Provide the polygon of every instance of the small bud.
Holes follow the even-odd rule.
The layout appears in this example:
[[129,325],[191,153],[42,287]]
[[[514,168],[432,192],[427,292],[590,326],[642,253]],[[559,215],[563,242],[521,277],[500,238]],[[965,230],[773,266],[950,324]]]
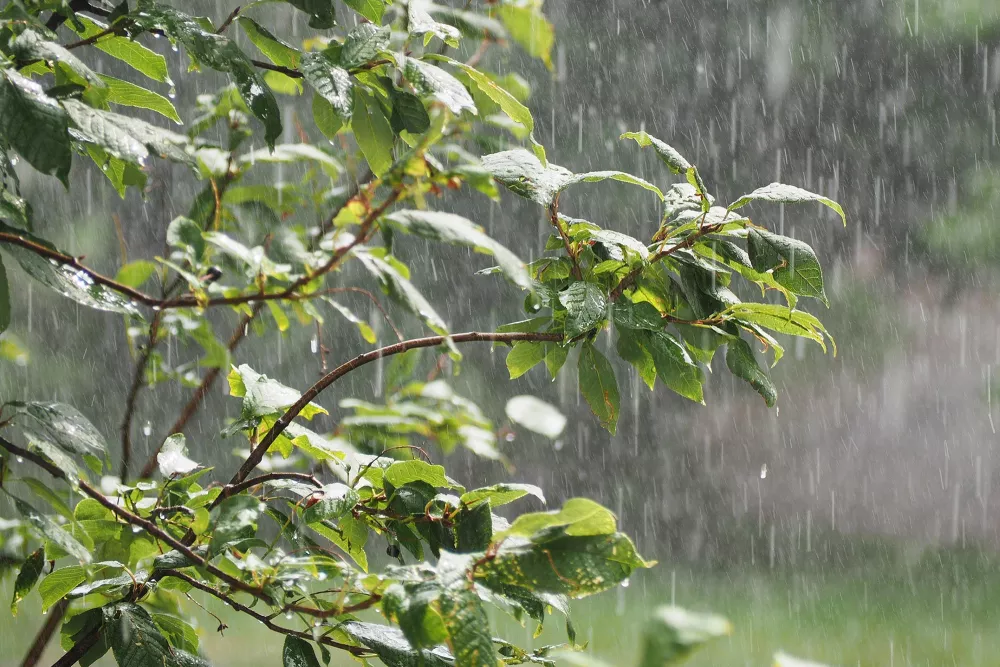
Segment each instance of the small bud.
[[216,282],[223,276],[223,272],[218,266],[211,266],[201,278],[201,281],[206,284],[210,284]]

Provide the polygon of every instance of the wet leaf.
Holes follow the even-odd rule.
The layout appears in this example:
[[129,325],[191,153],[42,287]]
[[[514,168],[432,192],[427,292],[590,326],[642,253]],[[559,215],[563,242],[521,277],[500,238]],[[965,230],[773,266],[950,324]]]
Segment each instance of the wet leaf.
[[567,421],[566,417],[554,406],[533,396],[523,395],[510,399],[506,405],[506,414],[510,420],[533,432],[555,439],[564,431]]
[[585,343],[581,349],[578,365],[579,386],[581,392],[594,413],[600,421],[602,426],[612,434],[616,432],[617,421],[620,413],[620,399],[617,381],[613,368],[605,357],[590,343]]

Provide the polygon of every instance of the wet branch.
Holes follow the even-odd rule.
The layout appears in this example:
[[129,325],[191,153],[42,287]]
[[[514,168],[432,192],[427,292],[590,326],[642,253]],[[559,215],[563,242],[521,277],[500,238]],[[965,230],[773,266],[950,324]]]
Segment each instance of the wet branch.
[[145,373],[149,362],[158,341],[159,332],[163,311],[157,311],[151,321],[147,342],[136,363],[132,382],[126,402],[125,414],[120,428],[122,451],[122,458],[120,470],[120,478],[122,483],[126,482],[132,455],[131,428],[139,393],[144,384]]
[[[364,365],[385,357],[402,353],[414,349],[439,346],[450,340],[454,344],[473,342],[549,341],[554,342],[562,340],[562,335],[557,333],[512,332],[505,333],[466,332],[449,336],[435,336],[408,340],[364,353],[339,366],[323,377],[301,396],[299,400],[282,415],[261,441],[252,451],[230,482],[233,486],[245,480],[261,461],[269,448],[300,412],[325,389],[341,377]],[[227,496],[224,491],[213,504],[217,504]]]
[[[273,623],[270,617],[259,613],[237,601],[211,586],[180,571],[169,569],[162,572],[163,576],[169,576],[185,581],[193,587],[217,598],[225,602],[233,608],[254,618],[264,624],[268,629],[281,634],[299,637],[308,641],[317,641],[328,646],[339,649],[360,657],[370,656],[371,652],[363,648],[341,643],[324,636],[317,639],[310,633],[293,630]],[[299,611],[322,611],[304,607]],[[350,613],[345,610],[340,613]]]

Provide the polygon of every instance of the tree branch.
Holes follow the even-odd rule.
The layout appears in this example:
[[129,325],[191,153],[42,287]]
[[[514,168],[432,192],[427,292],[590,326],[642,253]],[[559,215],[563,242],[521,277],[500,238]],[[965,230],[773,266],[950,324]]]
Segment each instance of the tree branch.
[[[190,420],[200,407],[205,397],[211,389],[221,372],[221,368],[215,367],[207,372],[191,398],[182,410],[180,415],[169,431],[168,435],[182,433]],[[263,308],[263,303],[256,303],[250,314],[244,315],[228,341],[227,348],[231,354],[246,336],[250,324],[259,314]],[[151,477],[157,466],[157,456],[162,447],[162,441],[154,448],[139,474],[139,479],[145,479]]]
[[[77,481],[81,491],[108,509],[125,522],[138,527],[165,543],[214,576],[240,591],[248,593],[269,603],[273,603],[268,595],[259,589],[248,585],[224,572],[207,561],[182,542],[161,529],[154,523],[130,512],[109,499],[83,479]],[[0,436],[0,447],[37,465],[54,477],[68,481],[64,472],[37,454],[13,444]]]
[[571,241],[566,230],[559,219],[558,212],[558,194],[549,207],[550,223],[555,227],[563,241],[567,254],[572,263],[572,268],[573,276],[578,280],[583,280],[582,272],[580,268],[577,256],[573,251],[571,245]]
[[126,402],[126,409],[120,429],[122,450],[122,458],[120,470],[120,479],[123,484],[127,480],[132,453],[131,428],[139,393],[144,384],[145,371],[157,343],[163,312],[162,310],[155,313],[150,326],[147,343],[136,363],[133,379]]
[[47,645],[58,629],[65,615],[69,603],[68,599],[62,599],[50,609],[44,624],[36,635],[22,662],[20,667],[35,667],[39,663]]
[[313,475],[307,473],[285,472],[274,472],[265,474],[246,480],[237,484],[225,487],[225,492],[229,495],[234,495],[245,490],[269,481],[288,479],[302,481],[318,488],[322,488],[322,483],[317,480]]
[[186,582],[193,587],[217,598],[225,602],[233,608],[258,620],[269,629],[278,633],[302,638],[308,641],[317,641],[331,647],[346,651],[356,656],[362,657],[371,655],[370,651],[363,648],[341,643],[324,636],[317,639],[310,633],[301,632],[280,626],[274,623],[269,617],[259,613],[235,600],[205,583],[177,570],[169,569],[162,571],[162,575],[177,578]]
[[[514,332],[500,333],[468,332],[447,336],[435,336],[408,340],[364,353],[339,366],[323,377],[301,396],[299,400],[282,415],[261,441],[252,451],[230,482],[231,485],[238,484],[247,478],[260,462],[269,448],[300,412],[325,389],[341,377],[362,366],[382,358],[402,353],[414,349],[439,346],[449,340],[454,343],[483,342],[546,341],[556,342],[562,340],[562,335],[557,333]],[[216,500],[213,506],[226,497],[225,490]]]
[[[301,287],[335,269],[355,247],[366,240],[376,220],[401,195],[401,190],[397,187],[382,205],[370,211],[363,222],[356,238],[349,244],[337,250],[325,266],[312,275],[303,276],[282,293],[293,299],[293,293]],[[214,368],[207,373],[168,434],[181,433],[187,424],[200,407],[204,399],[220,374],[220,369]],[[250,323],[262,311],[264,299],[256,299],[252,312],[244,317],[228,342],[228,348],[231,353],[244,338]],[[140,478],[150,477],[156,468],[156,457],[162,446],[161,442],[150,455],[140,474]],[[334,219],[361,189],[361,185],[356,185],[353,192],[335,212],[331,214],[330,219]],[[311,248],[318,244],[318,239],[309,244]],[[394,331],[399,335],[398,330],[393,326]]]

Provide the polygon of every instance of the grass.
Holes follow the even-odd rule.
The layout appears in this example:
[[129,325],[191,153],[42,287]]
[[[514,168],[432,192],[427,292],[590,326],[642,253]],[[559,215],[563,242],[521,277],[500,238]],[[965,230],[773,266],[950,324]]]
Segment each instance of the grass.
[[[844,667],[1000,666],[1000,569],[996,558],[983,552],[935,552],[925,553],[910,564],[880,561],[878,566],[771,573],[758,570],[698,571],[660,566],[632,580],[631,585],[592,599],[574,603],[574,620],[580,642],[588,642],[588,650],[616,667],[628,667],[637,664],[643,620],[652,607],[672,602],[694,610],[711,611],[726,615],[734,624],[734,634],[713,644],[691,658],[686,665],[722,667],[767,666],[773,653],[780,649],[797,656]],[[198,609],[195,618],[204,630],[203,647],[216,666],[277,667],[281,664],[281,640],[250,620],[237,619],[221,638],[214,631],[214,620]],[[16,619],[6,618],[0,628],[0,667],[15,667],[40,618],[35,594]],[[540,638],[531,638],[533,628],[523,628],[497,615],[496,620],[503,636],[533,646],[566,641],[561,619],[552,616]],[[358,664],[335,654],[332,667]],[[0,593],[9,600],[11,582],[7,580]],[[43,664],[51,664],[59,652],[52,651]],[[208,604],[209,609],[220,613],[219,604]],[[99,665],[114,664],[106,657]]]

